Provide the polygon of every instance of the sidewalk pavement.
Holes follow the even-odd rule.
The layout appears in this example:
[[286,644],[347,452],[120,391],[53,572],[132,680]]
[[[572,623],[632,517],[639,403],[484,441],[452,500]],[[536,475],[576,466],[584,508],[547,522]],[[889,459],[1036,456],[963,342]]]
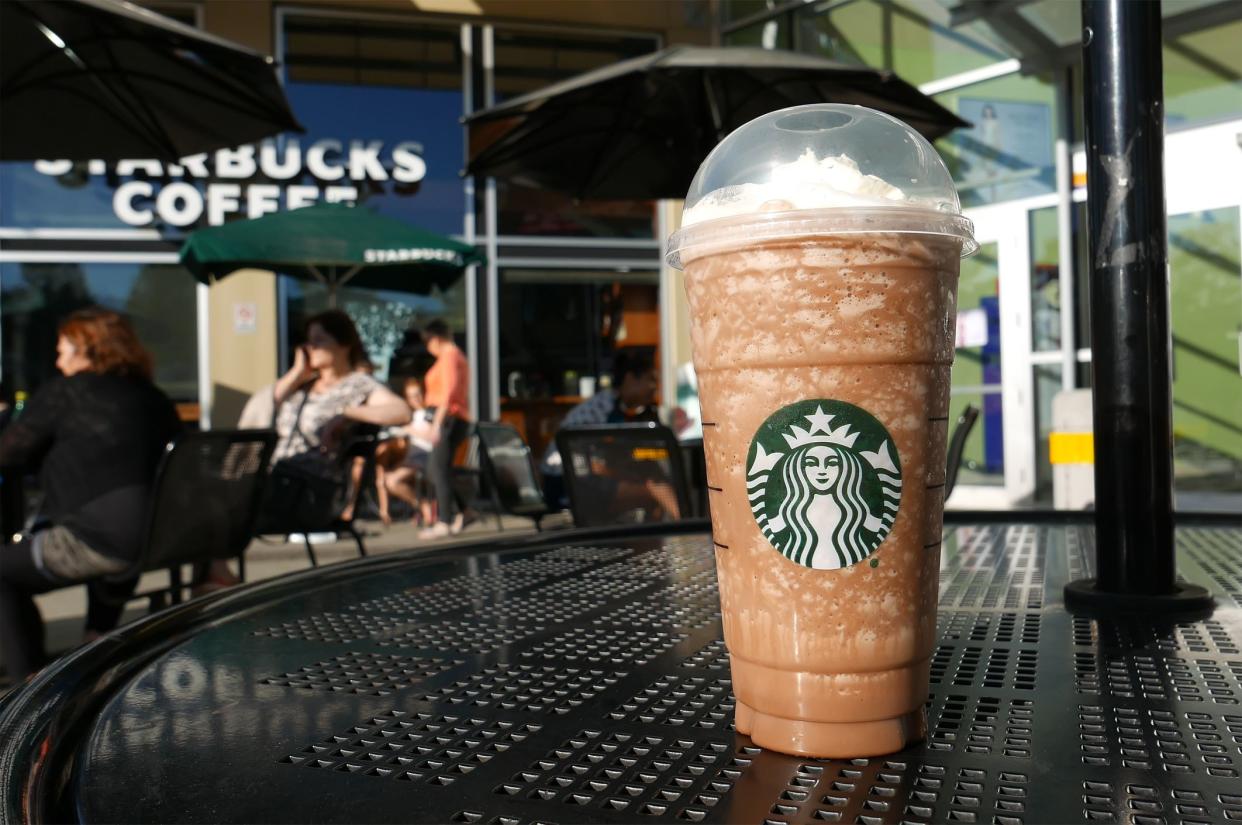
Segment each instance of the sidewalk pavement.
[[[418,540],[418,528],[408,522],[396,523],[388,527],[377,521],[359,521],[369,557],[410,549],[431,550],[461,544],[471,544],[493,538],[502,539],[535,533],[530,519],[509,516],[503,517],[503,531],[499,529],[494,515],[480,515],[479,519],[456,536],[435,541]],[[82,644],[83,623],[86,611],[86,587],[78,586],[54,591],[35,597],[47,627],[47,649],[58,656]],[[306,569],[310,564],[303,542],[283,542],[276,539],[256,539],[248,548],[246,554],[246,580],[252,582]],[[313,544],[320,566],[358,558],[358,552],[353,537],[346,536],[342,540]],[[164,570],[144,574],[138,590],[167,585],[168,577]],[[552,515],[543,521],[544,530],[568,527],[573,524],[566,513]],[[146,615],[147,607],[145,601],[134,601],[127,610],[122,622],[129,622]],[[236,562],[230,564],[236,573]]]

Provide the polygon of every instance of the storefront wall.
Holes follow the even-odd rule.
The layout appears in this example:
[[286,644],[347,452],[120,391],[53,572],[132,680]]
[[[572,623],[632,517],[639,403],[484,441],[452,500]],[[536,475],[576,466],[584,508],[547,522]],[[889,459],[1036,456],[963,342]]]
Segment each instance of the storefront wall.
[[[952,507],[1007,506],[1028,502],[1051,503],[1052,472],[1048,457],[1052,398],[1061,390],[1090,386],[1090,345],[1079,53],[1080,10],[1077,3],[1049,0],[988,10],[937,0],[830,0],[771,10],[763,0],[724,0],[721,7],[722,42],[801,50],[852,63],[892,69],[974,125],[939,141],[936,146],[952,171],[968,215],[975,221],[982,249],[963,263],[951,417],[970,403],[982,411],[967,444]],[[1239,234],[1242,114],[1242,6],[1167,0],[1163,5],[1167,183],[1174,362],[1174,457],[1179,506],[1235,506],[1242,491],[1242,374],[1239,369],[1242,298]],[[1007,27],[993,16],[1020,15]]]
[[[321,199],[353,201],[431,230],[479,244],[490,261],[445,291],[419,295],[344,288],[336,301],[356,318],[381,375],[391,378],[421,369],[414,331],[434,316],[448,319],[477,369],[474,405],[483,417],[498,417],[504,408],[549,401],[557,414],[593,384],[587,380],[566,391],[568,377],[598,378],[607,372],[614,346],[659,346],[658,248],[654,203],[590,204],[501,182],[464,179],[463,114],[568,76],[675,42],[709,42],[711,17],[705,4],[662,0],[616,3],[402,1],[337,4],[309,0],[295,5],[208,0],[201,2],[151,2],[152,8],[277,57],[294,111],[308,130],[233,155],[209,159],[210,175],[201,179],[145,164],[5,164],[0,175],[0,304],[5,392],[33,389],[50,375],[56,320],[75,307],[99,302],[131,313],[157,358],[160,384],[192,412],[201,401],[202,423],[228,427],[249,395],[275,378],[307,317],[328,305],[323,287],[258,271],[238,272],[210,288],[200,287],[175,262],[181,239],[194,228]],[[547,356],[547,325],[535,329],[522,321],[570,292],[580,297],[562,308],[593,314],[578,326],[583,342],[560,342],[564,364]],[[621,335],[607,333],[611,300],[627,309]]]

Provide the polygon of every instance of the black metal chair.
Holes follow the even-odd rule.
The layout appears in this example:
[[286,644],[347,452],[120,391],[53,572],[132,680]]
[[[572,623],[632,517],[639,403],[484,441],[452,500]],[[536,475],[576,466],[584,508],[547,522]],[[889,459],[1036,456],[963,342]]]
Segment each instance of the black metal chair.
[[537,530],[541,530],[541,521],[550,511],[544,497],[531,451],[516,429],[504,423],[478,422],[475,427],[479,450],[479,465],[496,511],[498,528],[503,529],[501,516],[505,513],[532,519]]
[[979,409],[969,403],[962,411],[955,425],[947,450],[946,482],[944,496],[946,500],[952,492],[956,484],[966,440],[970,433],[979,415]]
[[597,526],[675,520],[691,515],[692,510],[680,446],[671,430],[654,422],[604,426],[561,428],[556,437],[575,526]]
[[[181,601],[183,588],[197,583],[192,575],[190,582],[182,579],[182,565],[191,564],[203,573],[211,560],[234,558],[242,559],[253,533],[276,436],[272,430],[217,430],[184,434],[170,443],[160,462],[154,479],[144,542],[140,554],[127,569],[103,578],[104,585],[130,585],[117,589],[110,586],[99,591],[100,596],[109,596],[118,603],[140,598],[149,599],[152,610]],[[142,573],[163,568],[169,571],[169,587],[133,593],[129,588]]]

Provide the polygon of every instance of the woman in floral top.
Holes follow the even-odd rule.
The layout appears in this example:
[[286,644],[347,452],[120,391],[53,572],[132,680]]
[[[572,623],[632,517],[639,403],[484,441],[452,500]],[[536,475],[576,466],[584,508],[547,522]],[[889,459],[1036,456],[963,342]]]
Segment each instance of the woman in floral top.
[[306,326],[306,343],[296,350],[293,367],[276,382],[274,389],[275,423],[278,439],[274,462],[287,461],[321,475],[334,478],[342,472],[336,452],[348,423],[357,422],[385,426],[406,424],[412,416],[406,402],[368,373],[369,362],[354,324],[344,311],[330,310],[310,318]]

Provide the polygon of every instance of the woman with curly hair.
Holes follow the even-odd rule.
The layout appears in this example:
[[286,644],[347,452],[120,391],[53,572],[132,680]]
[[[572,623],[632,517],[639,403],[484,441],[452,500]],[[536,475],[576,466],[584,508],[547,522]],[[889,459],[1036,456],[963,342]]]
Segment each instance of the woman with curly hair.
[[[0,547],[0,657],[10,678],[20,680],[41,667],[45,658],[42,620],[33,595],[124,570],[139,553],[152,479],[163,450],[180,428],[174,405],[152,382],[152,360],[123,315],[99,307],[71,314],[59,327],[56,365],[63,375],[41,386],[27,404],[22,415],[0,432],[0,467],[6,473],[40,472],[44,500],[41,515],[46,526],[12,546]],[[110,630],[120,614],[88,617],[88,632]]]

